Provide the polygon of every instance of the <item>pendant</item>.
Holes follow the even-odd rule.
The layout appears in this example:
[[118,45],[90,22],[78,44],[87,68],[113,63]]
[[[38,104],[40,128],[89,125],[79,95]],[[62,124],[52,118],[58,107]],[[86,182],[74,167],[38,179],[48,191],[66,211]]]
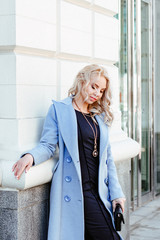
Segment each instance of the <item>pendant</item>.
[[93,157],[97,157],[98,155],[98,151],[95,149],[92,153]]
[[97,147],[96,138],[94,144],[94,149],[92,153],[93,157],[97,157],[98,155]]

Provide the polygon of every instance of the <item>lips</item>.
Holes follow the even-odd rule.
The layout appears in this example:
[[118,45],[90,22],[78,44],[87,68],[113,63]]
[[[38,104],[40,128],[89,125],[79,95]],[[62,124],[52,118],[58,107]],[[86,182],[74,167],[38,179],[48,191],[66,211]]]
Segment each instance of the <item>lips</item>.
[[97,99],[93,97],[90,97],[91,101],[97,101]]

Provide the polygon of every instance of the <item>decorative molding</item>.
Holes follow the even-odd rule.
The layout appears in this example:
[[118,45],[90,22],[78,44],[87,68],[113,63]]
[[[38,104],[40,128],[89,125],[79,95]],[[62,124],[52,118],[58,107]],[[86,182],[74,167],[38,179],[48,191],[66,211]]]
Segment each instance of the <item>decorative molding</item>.
[[53,58],[59,60],[67,60],[79,62],[84,62],[102,64],[112,66],[116,64],[116,62],[108,59],[98,58],[87,56],[80,55],[67,53],[63,52],[57,53],[59,52],[46,50],[41,49],[28,47],[11,45],[9,46],[0,46],[0,53],[11,53],[28,55],[44,57],[49,58]]
[[64,1],[78,6],[89,9],[95,12],[103,14],[108,16],[113,17],[118,13],[111,10],[105,8],[96,4],[90,3],[84,0],[64,0]]

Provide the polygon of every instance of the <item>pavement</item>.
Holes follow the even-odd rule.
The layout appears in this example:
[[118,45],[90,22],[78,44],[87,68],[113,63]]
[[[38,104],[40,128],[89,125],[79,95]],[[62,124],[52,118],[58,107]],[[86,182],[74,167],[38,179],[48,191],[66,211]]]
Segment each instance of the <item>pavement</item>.
[[133,212],[130,215],[130,240],[160,240],[160,197],[155,198],[157,199],[151,201]]

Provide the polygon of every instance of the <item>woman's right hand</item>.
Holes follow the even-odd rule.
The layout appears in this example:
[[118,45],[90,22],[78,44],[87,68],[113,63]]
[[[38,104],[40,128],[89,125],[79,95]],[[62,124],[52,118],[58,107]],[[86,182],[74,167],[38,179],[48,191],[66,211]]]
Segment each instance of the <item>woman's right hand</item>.
[[25,155],[13,165],[12,170],[12,172],[14,172],[15,177],[19,180],[21,176],[24,171],[27,173],[32,165],[33,163],[33,157],[32,155],[28,153],[28,154]]

